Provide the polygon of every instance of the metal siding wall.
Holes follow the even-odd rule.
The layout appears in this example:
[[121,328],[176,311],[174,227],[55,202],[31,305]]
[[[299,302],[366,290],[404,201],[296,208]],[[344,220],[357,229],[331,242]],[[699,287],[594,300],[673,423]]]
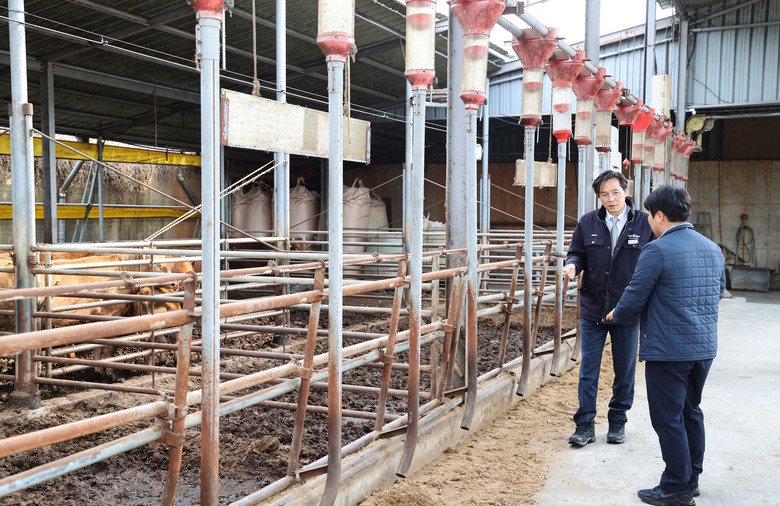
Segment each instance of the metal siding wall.
[[[714,83],[719,82],[718,90],[717,94],[723,102],[735,102],[735,81],[743,78],[747,79],[747,73],[741,73],[737,76],[734,75],[736,59],[735,48],[736,32],[732,30],[721,32],[712,32],[712,35],[718,35],[721,40],[719,41],[720,51],[720,68],[714,68],[719,74],[719,81],[708,81]],[[736,11],[723,17],[726,24],[734,24],[736,21]],[[715,66],[710,65],[710,70]]]

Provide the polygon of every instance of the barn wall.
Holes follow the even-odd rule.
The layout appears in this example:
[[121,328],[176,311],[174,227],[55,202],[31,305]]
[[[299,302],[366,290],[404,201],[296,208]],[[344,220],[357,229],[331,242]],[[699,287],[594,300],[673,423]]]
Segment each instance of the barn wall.
[[[489,170],[492,185],[491,198],[491,222],[494,228],[523,228],[525,187],[513,185],[515,168],[513,163],[490,163]],[[365,184],[390,204],[388,211],[391,227],[400,227],[402,223],[402,171],[401,164],[377,164],[350,171],[345,177],[345,184],[350,186],[356,177],[362,177]],[[427,164],[425,170],[426,183],[424,189],[425,196],[424,213],[429,219],[442,222],[446,222],[446,191],[443,187],[446,182],[446,164]],[[535,209],[534,223],[554,231],[556,219],[556,188],[537,188],[535,194]],[[567,169],[566,194],[566,227],[573,228],[576,224],[576,163],[569,163]]]
[[[196,195],[200,195],[200,170],[196,167],[184,167],[160,165],[112,163],[111,166],[154,188],[169,194],[189,205],[193,205],[177,179],[177,171],[182,170],[185,180]],[[180,207],[178,203],[160,195],[137,183],[105,170],[104,175],[104,204]],[[104,240],[142,240],[174,220],[170,217],[146,217],[142,218],[120,218],[104,220]],[[89,162],[85,162],[67,192],[67,203],[81,203],[89,172]],[[11,180],[10,157],[4,154],[0,159],[0,202],[11,202]],[[196,232],[197,221],[190,219],[163,235],[160,239],[177,239],[192,238]],[[42,203],[43,193],[41,171],[41,159],[35,158],[35,202]],[[76,162],[72,160],[59,160],[57,167],[57,186],[60,187]],[[12,219],[0,219],[0,243],[13,243]],[[98,219],[89,219],[84,238],[84,242],[99,241]],[[65,220],[66,242],[71,242],[76,220]],[[37,220],[36,227],[37,241],[43,242],[43,220]],[[95,197],[95,208],[97,208],[97,197]]]
[[[692,198],[692,213],[691,220],[705,235],[732,251],[736,250],[736,235],[741,222],[740,216],[745,212],[748,216],[747,226],[753,229],[755,244],[755,256],[750,263],[755,266],[780,269],[780,159],[759,161],[719,161],[691,162],[688,187]],[[706,229],[707,212],[712,225]]]

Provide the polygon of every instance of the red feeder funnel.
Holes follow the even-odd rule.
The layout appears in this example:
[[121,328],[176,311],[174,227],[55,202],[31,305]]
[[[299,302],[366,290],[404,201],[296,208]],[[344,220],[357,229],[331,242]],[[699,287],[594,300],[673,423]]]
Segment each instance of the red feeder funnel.
[[[223,11],[226,10],[228,1],[224,0],[188,0],[188,2],[196,12],[198,18],[205,17],[219,19],[221,20]],[[230,2],[231,6],[232,2]]]
[[599,90],[594,98],[594,102],[597,110],[602,111],[609,111],[611,112],[615,104],[620,98],[623,91],[623,87],[621,82],[617,82],[615,88],[603,88]]
[[646,130],[646,139],[651,137],[655,138],[656,134],[660,128],[663,128],[663,123],[664,119],[662,115],[657,119],[653,119],[650,124]]
[[684,149],[682,153],[684,157],[689,158],[695,150],[697,146],[697,143],[691,139],[689,139],[687,143],[684,144]]
[[600,88],[602,87],[606,77],[606,69],[601,66],[596,74],[589,73],[585,75],[582,74],[587,70],[583,68],[578,77],[575,78],[572,84],[573,91],[578,100],[587,100],[594,99]]
[[656,143],[664,143],[668,137],[671,133],[674,127],[671,121],[668,121],[667,125],[660,129],[656,133]]
[[550,28],[547,35],[542,36],[535,29],[524,29],[522,35],[519,39],[515,38],[512,44],[513,49],[525,68],[535,69],[539,69],[543,68],[544,62],[550,57],[557,46],[558,39],[557,35],[559,31],[555,28]]
[[643,99],[639,99],[636,104],[620,105],[614,106],[614,114],[618,119],[621,126],[633,126],[635,122],[642,112]]
[[506,6],[506,0],[450,0],[450,5],[453,13],[466,34],[479,34],[487,36],[503,13]]
[[638,99],[637,105],[640,105],[640,114],[634,121],[631,129],[635,132],[645,132],[653,121],[654,120],[655,112],[654,108],[649,108],[649,112],[644,112],[641,108],[642,103],[642,99]]
[[489,39],[489,34],[495,24],[504,11],[506,0],[452,0],[450,3],[452,11],[465,32],[463,37],[464,49],[463,67],[460,97],[468,108],[473,108],[485,102],[485,94]]
[[546,62],[544,67],[552,82],[554,87],[571,87],[574,80],[580,72],[584,65],[584,58],[575,58],[555,59],[550,59]]

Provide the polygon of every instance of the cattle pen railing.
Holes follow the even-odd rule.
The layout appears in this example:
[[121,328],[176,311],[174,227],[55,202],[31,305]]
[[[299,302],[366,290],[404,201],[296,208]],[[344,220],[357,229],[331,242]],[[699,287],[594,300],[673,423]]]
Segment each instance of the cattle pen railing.
[[[85,324],[0,336],[0,356],[9,357],[32,351],[34,363],[32,384],[99,389],[158,396],[159,400],[77,421],[0,439],[0,458],[154,418],[150,427],[0,479],[0,498],[157,440],[169,447],[168,473],[163,491],[163,504],[174,503],[186,429],[219,420],[204,420],[198,408],[204,392],[190,389],[189,378],[219,373],[220,417],[256,405],[296,411],[287,476],[251,495],[251,501],[260,500],[303,478],[327,472],[326,457],[303,467],[298,465],[306,412],[327,410],[329,421],[340,428],[342,415],[376,420],[373,431],[341,448],[328,448],[332,459],[356,450],[379,438],[400,435],[416,439],[405,414],[387,414],[387,397],[406,397],[419,386],[410,381],[407,390],[390,389],[391,372],[409,373],[410,365],[397,362],[395,357],[414,344],[409,332],[398,327],[408,283],[405,254],[363,256],[343,261],[345,265],[356,268],[390,264],[397,270],[394,277],[344,284],[343,296],[356,296],[392,290],[392,308],[343,308],[388,314],[390,321],[388,333],[344,332],[345,336],[359,341],[340,350],[341,361],[335,364],[330,353],[315,354],[316,338],[328,332],[319,328],[319,313],[327,300],[326,263],[315,254],[291,253],[287,263],[221,271],[221,279],[242,289],[293,284],[301,291],[236,300],[225,298],[219,308],[225,334],[219,337],[227,343],[231,336],[265,332],[306,334],[304,354],[221,348],[220,355],[254,357],[282,363],[247,375],[201,370],[190,363],[191,354],[202,349],[192,335],[200,315],[196,273],[104,271],[87,264],[87,269],[38,267],[41,276],[68,273],[116,278],[89,283],[0,291],[0,301],[68,295],[99,299],[98,304],[120,301],[144,301],[159,304],[179,303],[182,309],[129,317],[63,314],[55,311],[36,312],[45,321],[59,315],[89,321]],[[548,264],[557,257],[548,241],[534,244],[534,279],[528,282],[536,299],[533,320],[525,319],[523,327],[523,355],[505,359],[512,309],[523,308],[523,291],[516,286],[523,277],[521,243],[481,246],[485,261],[478,268],[485,280],[502,273],[506,290],[485,290],[478,296],[479,310],[471,316],[465,303],[467,267],[440,268],[441,261],[462,254],[464,250],[441,250],[424,253],[427,267],[423,275],[423,288],[431,292],[431,308],[421,313],[419,345],[432,345],[431,361],[419,369],[430,376],[430,390],[418,396],[427,403],[420,408],[421,415],[432,411],[443,399],[468,393],[475,399],[477,385],[465,384],[456,364],[476,365],[477,347],[465,346],[462,325],[467,319],[505,313],[503,332],[495,369],[480,379],[497,374],[509,363],[522,362],[521,391],[527,382],[542,303],[569,292],[575,283],[548,283]],[[311,388],[327,389],[335,371],[339,375],[350,369],[373,366],[383,369],[380,385],[343,385],[343,392],[371,393],[377,397],[376,411],[340,411],[308,405]],[[138,372],[169,374],[175,376],[174,390],[63,379],[68,373],[91,368],[103,371],[122,369]],[[293,307],[310,312],[306,328],[241,324],[247,317],[274,316]],[[154,255],[163,263],[198,258],[195,250],[169,249],[141,250],[114,245],[99,249],[104,253]],[[145,286],[162,286],[176,283],[178,288],[163,295],[109,294],[103,290]],[[154,366],[154,353],[175,353],[176,367]],[[553,345],[554,362],[560,355],[563,335],[558,326]],[[142,351],[103,358],[105,351],[130,347]],[[273,399],[298,390],[298,403],[282,403]],[[449,294],[447,308],[439,304],[443,281]],[[250,258],[258,253],[230,251],[230,258]],[[95,352],[94,359],[74,358],[75,352]],[[175,336],[175,343],[157,342],[163,336]],[[0,381],[17,381],[14,375],[0,375]],[[38,246],[41,252],[56,250],[50,246]],[[64,312],[85,308],[65,305]],[[144,358],[148,363],[127,363]]]

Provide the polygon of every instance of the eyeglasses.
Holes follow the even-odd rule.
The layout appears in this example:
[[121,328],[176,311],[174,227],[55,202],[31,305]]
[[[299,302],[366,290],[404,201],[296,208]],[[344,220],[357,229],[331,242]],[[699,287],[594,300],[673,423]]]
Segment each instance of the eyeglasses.
[[604,192],[599,194],[599,197],[604,200],[608,200],[611,196],[612,197],[616,199],[620,198],[623,194],[623,192],[621,191],[616,191],[618,190],[611,192]]

